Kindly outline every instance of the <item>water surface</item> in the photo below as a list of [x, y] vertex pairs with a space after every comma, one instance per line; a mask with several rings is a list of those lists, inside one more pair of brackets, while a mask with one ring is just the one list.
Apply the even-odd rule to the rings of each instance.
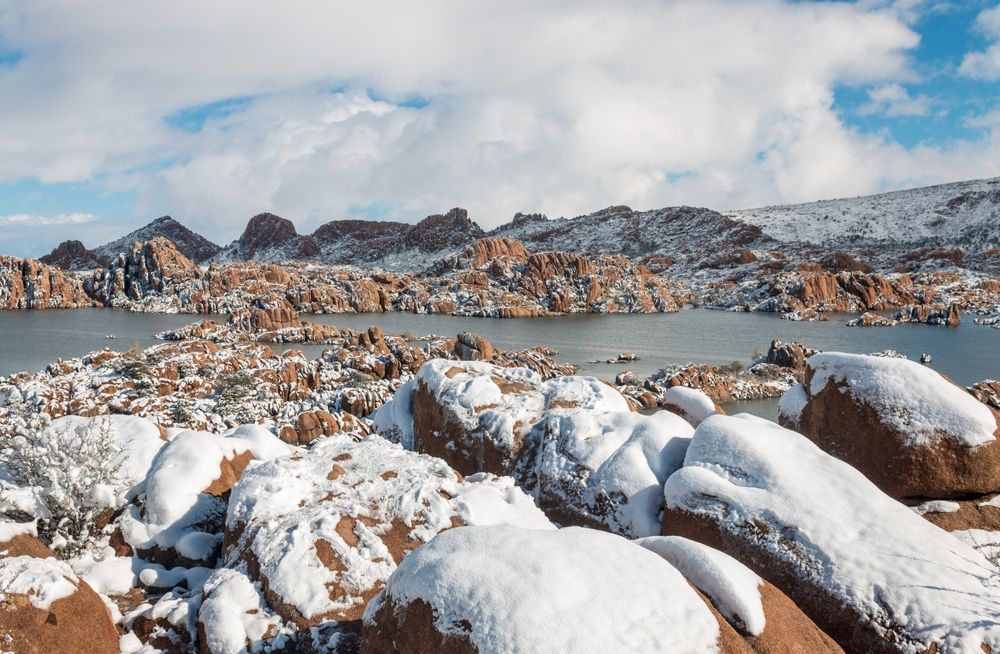
[[[590, 314], [530, 319], [487, 319], [401, 313], [312, 315], [308, 319], [361, 330], [377, 323], [388, 334], [453, 335], [462, 331], [475, 331], [505, 349], [522, 349], [541, 344], [558, 350], [557, 359], [579, 365], [582, 372], [608, 379], [625, 369], [644, 377], [667, 365], [694, 362], [720, 365], [738, 361], [745, 366], [767, 349], [771, 340], [797, 341], [822, 349], [866, 354], [892, 348], [914, 359], [926, 352], [934, 356], [933, 368], [966, 385], [988, 378], [1000, 378], [1000, 330], [974, 325], [970, 319], [956, 328], [908, 324], [887, 328], [849, 328], [844, 325], [853, 315], [832, 315], [830, 321], [809, 323], [784, 320], [775, 314], [687, 309], [675, 314], [605, 315]], [[209, 318], [225, 320], [223, 316], [132, 313], [114, 308], [34, 311], [0, 311], [0, 375], [41, 368], [59, 358], [69, 358], [107, 347], [121, 351], [137, 344], [143, 348], [157, 342], [153, 337], [156, 332]], [[772, 417], [776, 410], [776, 401], [739, 403], [733, 407]], [[619, 364], [602, 363], [624, 351], [637, 354], [641, 360]], [[316, 356], [325, 346], [287, 346], [302, 348], [309, 356]], [[114, 341], [104, 338], [114, 333]]]

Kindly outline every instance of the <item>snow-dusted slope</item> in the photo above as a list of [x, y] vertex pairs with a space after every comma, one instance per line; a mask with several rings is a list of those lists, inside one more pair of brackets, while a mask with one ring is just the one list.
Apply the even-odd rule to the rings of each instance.
[[835, 247], [871, 245], [954, 246], [974, 250], [1000, 247], [1000, 178], [959, 182], [853, 198], [820, 201], [803, 204], [765, 207], [727, 212], [733, 218], [759, 227], [776, 239], [788, 242], [808, 242]]
[[489, 235], [510, 237], [522, 241], [531, 251], [557, 250], [591, 254], [621, 254], [632, 256], [660, 253], [675, 257], [689, 253], [699, 258], [733, 248], [764, 247], [771, 240], [755, 226], [734, 220], [709, 209], [689, 207], [671, 207], [647, 211], [635, 211], [625, 206], [614, 206], [594, 213], [573, 218], [547, 219], [543, 216], [518, 214], [513, 221], [494, 229]]
[[220, 247], [184, 226], [169, 216], [163, 216], [136, 230], [119, 239], [93, 249], [93, 254], [111, 261], [121, 252], [129, 251], [135, 242], [146, 242], [153, 238], [160, 236], [170, 239], [185, 256], [198, 263], [203, 262], [219, 252]]

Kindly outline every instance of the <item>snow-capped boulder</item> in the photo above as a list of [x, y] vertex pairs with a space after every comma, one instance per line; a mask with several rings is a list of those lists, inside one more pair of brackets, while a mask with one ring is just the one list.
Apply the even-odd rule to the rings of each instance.
[[413, 450], [441, 457], [461, 473], [489, 472], [496, 474], [509, 474], [526, 435], [541, 417], [544, 406], [541, 377], [526, 368], [505, 368], [481, 362], [461, 362], [436, 359], [423, 364], [415, 379], [410, 400], [412, 418]]
[[225, 560], [229, 565], [245, 560], [252, 579], [261, 583], [269, 608], [302, 629], [329, 620], [342, 621], [360, 618], [368, 601], [375, 595], [406, 553], [424, 544], [439, 532], [460, 525], [514, 524], [537, 529], [552, 529], [552, 525], [511, 479], [479, 474], [463, 479], [442, 460], [408, 451], [375, 435], [358, 442], [347, 434], [335, 434], [314, 443], [310, 450], [279, 458], [249, 469], [232, 490], [226, 524]]
[[1000, 651], [1000, 590], [995, 565], [976, 549], [966, 545], [883, 493], [856, 469], [826, 453], [802, 435], [746, 414], [733, 417], [713, 416], [696, 429], [683, 466], [666, 481], [663, 533], [685, 536], [725, 551], [777, 586], [847, 651], [915, 654], [933, 650], [940, 654]]
[[[681, 465], [693, 428], [682, 418], [666, 410], [647, 415], [629, 411], [623, 398], [608, 386], [589, 378], [567, 377], [552, 387], [544, 423], [533, 434], [516, 475], [523, 487], [534, 494], [539, 505], [550, 518], [561, 524], [595, 527], [630, 537], [658, 534], [662, 505], [662, 487], [667, 477]], [[609, 391], [611, 402], [599, 396]]]
[[143, 556], [170, 565], [182, 563], [212, 562], [222, 541], [221, 528], [227, 505], [224, 496], [239, 478], [252, 460], [265, 460], [288, 453], [292, 449], [266, 429], [255, 425], [244, 425], [221, 435], [191, 430], [179, 431], [155, 459], [142, 490], [141, 504], [133, 504], [118, 522], [125, 541]]
[[119, 636], [109, 613], [102, 600], [87, 583], [79, 579], [66, 563], [52, 558], [37, 558], [26, 555], [0, 558], [0, 633], [3, 639], [2, 650], [25, 654], [51, 654], [55, 652], [84, 652], [96, 654], [117, 654], [119, 650]]
[[215, 571], [205, 584], [203, 591], [203, 597], [198, 614], [198, 623], [197, 627], [199, 650], [207, 654], [237, 654], [247, 650], [250, 643], [259, 643], [275, 634], [281, 626], [281, 620], [270, 612], [257, 586], [244, 572], [228, 568], [222, 568]]
[[1000, 492], [1000, 414], [928, 367], [905, 359], [824, 352], [807, 360], [805, 384], [791, 389], [781, 403], [781, 423], [808, 436], [826, 451], [856, 467], [885, 492], [894, 497], [948, 498], [957, 496]]
[[479, 472], [512, 475], [521, 487], [534, 495], [540, 507], [554, 520], [562, 524], [601, 528], [632, 537], [653, 535], [659, 531], [663, 481], [681, 462], [692, 428], [683, 418], [665, 410], [648, 415], [633, 412], [631, 402], [614, 388], [593, 377], [563, 376], [544, 381], [529, 369], [500, 367], [484, 362], [460, 362], [436, 359], [424, 363], [414, 381], [405, 385], [373, 417], [378, 432], [414, 450], [437, 455], [464, 474]]
[[673, 566], [706, 597], [736, 633], [732, 634], [723, 626], [723, 639], [737, 637], [745, 640], [753, 652], [760, 654], [818, 654], [822, 652], [843, 653], [842, 649], [804, 614], [786, 595], [741, 563], [723, 552], [680, 536], [655, 536], [638, 539], [636, 543], [658, 554]]
[[489, 654], [507, 652], [642, 653], [646, 652], [717, 653], [720, 628], [711, 611], [679, 572], [655, 554], [614, 535], [580, 527], [547, 532], [504, 527], [453, 529], [408, 555], [364, 614], [364, 654], [445, 652]]
[[681, 386], [672, 386], [664, 391], [660, 404], [665, 409], [679, 415], [684, 418], [695, 427], [709, 416], [719, 414], [726, 414], [723, 409], [705, 393], [697, 389]]

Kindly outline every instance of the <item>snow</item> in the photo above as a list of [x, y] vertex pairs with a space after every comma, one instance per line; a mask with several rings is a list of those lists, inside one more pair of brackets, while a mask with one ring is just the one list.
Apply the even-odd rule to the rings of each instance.
[[265, 428], [254, 425], [245, 425], [221, 434], [188, 430], [177, 433], [156, 459], [144, 485], [145, 496], [140, 518], [140, 508], [133, 505], [120, 521], [126, 541], [138, 548], [175, 548], [181, 555], [194, 560], [206, 560], [221, 541], [218, 535], [201, 531], [195, 527], [220, 509], [218, 499], [203, 493], [220, 475], [222, 461], [249, 452], [256, 460], [266, 460], [292, 451], [292, 447], [282, 442]]
[[[379, 587], [397, 566], [381, 536], [392, 527], [402, 527], [414, 544], [427, 542], [441, 531], [453, 527], [453, 518], [488, 524], [511, 523], [539, 530], [552, 526], [537, 507], [508, 478], [476, 474], [461, 482], [455, 472], [440, 459], [411, 452], [376, 435], [359, 442], [340, 432], [315, 442], [308, 451], [276, 459], [248, 470], [232, 490], [226, 522], [227, 532], [244, 534], [234, 550], [226, 553], [230, 560], [251, 554], [268, 583], [268, 589], [307, 619], [357, 608], [366, 592]], [[321, 561], [317, 548], [319, 541], [324, 541], [346, 570], [344, 574], [330, 569]], [[340, 523], [348, 519], [350, 541], [346, 540]], [[333, 586], [344, 590], [343, 594], [330, 592]]]
[[414, 442], [412, 408], [412, 395], [414, 380], [410, 380], [403, 384], [388, 402], [384, 403], [371, 417], [377, 433], [390, 440], [398, 443], [410, 450], [414, 449]]
[[662, 399], [663, 403], [676, 406], [686, 413], [696, 425], [708, 417], [717, 413], [716, 405], [708, 395], [699, 390], [682, 386], [675, 386], [667, 389], [664, 393]]
[[802, 412], [808, 402], [808, 398], [805, 387], [801, 384], [794, 384], [781, 397], [779, 401], [779, 415], [793, 424], [797, 424], [800, 418]]
[[543, 505], [566, 504], [594, 515], [615, 532], [634, 537], [659, 534], [662, 503], [662, 486], [667, 477], [681, 465], [693, 428], [681, 417], [666, 411], [645, 415], [629, 411], [614, 410], [602, 411], [572, 408], [552, 410], [548, 413], [533, 475], [537, 477]]
[[53, 602], [70, 596], [76, 592], [79, 581], [69, 566], [64, 562], [51, 558], [41, 559], [28, 556], [20, 556], [0, 559], [0, 599], [9, 594], [25, 595], [36, 609], [48, 610]]
[[923, 515], [929, 513], [952, 513], [960, 510], [960, 504], [956, 502], [941, 500], [931, 500], [914, 507], [911, 507], [914, 512], [919, 515]]
[[630, 408], [628, 402], [616, 389], [594, 377], [586, 376], [563, 376], [544, 382], [545, 403], [547, 407], [557, 406], [561, 403], [572, 404], [574, 409], [587, 410], [630, 412]]
[[[711, 612], [679, 572], [656, 555], [613, 534], [573, 527], [554, 531], [536, 531], [505, 527], [471, 527], [449, 530], [407, 556], [389, 580], [384, 591], [369, 604], [364, 620], [370, 624], [379, 608], [388, 601], [396, 606], [423, 599], [435, 610], [435, 626], [441, 633], [467, 636], [481, 654], [508, 652], [574, 652], [578, 654], [616, 652], [673, 652], [678, 654], [716, 652], [719, 627]], [[464, 632], [462, 624], [472, 625]]]
[[278, 622], [270, 613], [257, 587], [243, 572], [226, 568], [215, 571], [205, 584], [204, 591], [205, 595], [197, 618], [203, 626], [204, 641], [200, 646], [213, 654], [238, 654], [244, 651], [248, 644], [262, 639]]
[[682, 575], [709, 598], [724, 617], [740, 631], [749, 635], [758, 636], [764, 632], [766, 622], [763, 604], [759, 589], [764, 581], [758, 575], [734, 558], [722, 552], [692, 540], [676, 536], [655, 536], [638, 539], [636, 543], [658, 554], [680, 571]]
[[766, 549], [772, 558], [798, 573], [806, 586], [815, 586], [882, 628], [900, 651], [915, 654], [937, 641], [939, 654], [979, 654], [981, 642], [996, 650], [1000, 645], [1000, 598], [995, 566], [977, 551], [917, 515], [881, 492], [853, 467], [823, 452], [804, 436], [743, 413], [735, 417], [713, 416], [698, 426], [682, 467], [667, 480], [665, 487], [666, 506], [699, 515], [718, 524], [722, 530]]
[[[64, 438], [66, 434], [83, 434], [88, 430], [109, 427], [121, 452], [120, 461], [124, 473], [131, 488], [123, 489], [131, 499], [135, 492], [134, 485], [142, 481], [146, 476], [154, 459], [165, 444], [157, 425], [147, 419], [125, 415], [104, 415], [96, 417], [85, 417], [71, 415], [54, 419], [42, 434], [49, 438]], [[119, 490], [113, 487], [106, 486], [102, 489], [105, 494], [101, 506], [119, 506], [125, 498], [118, 499], [113, 497]]]
[[98, 593], [106, 596], [111, 595], [126, 595], [135, 584], [136, 578], [133, 568], [137, 560], [130, 556], [126, 557], [116, 557], [113, 548], [109, 547], [97, 555], [84, 554], [72, 559], [69, 563], [77, 575], [84, 580]]
[[884, 424], [898, 433], [912, 446], [930, 445], [943, 438], [953, 439], [962, 445], [972, 447], [989, 443], [995, 440], [994, 432], [998, 429], [997, 421], [989, 408], [964, 390], [924, 365], [904, 359], [827, 352], [811, 356], [806, 363], [813, 371], [809, 392], [813, 395], [819, 393], [830, 380], [847, 384], [849, 393], [857, 400], [873, 407]]
[[[960, 182], [860, 197], [820, 201], [796, 205], [775, 206], [726, 212], [735, 219], [759, 226], [770, 236], [786, 242], [809, 242], [837, 247], [852, 241], [852, 236], [861, 237], [865, 242], [880, 241], [890, 243], [926, 243], [938, 247], [957, 245], [981, 249], [1000, 246], [1000, 231], [996, 220], [997, 194], [1000, 189], [1000, 178]], [[948, 202], [961, 196], [969, 198], [957, 207], [950, 207]]]
[[0, 545], [10, 541], [14, 538], [22, 535], [37, 536], [37, 519], [32, 521], [20, 522], [0, 521]]

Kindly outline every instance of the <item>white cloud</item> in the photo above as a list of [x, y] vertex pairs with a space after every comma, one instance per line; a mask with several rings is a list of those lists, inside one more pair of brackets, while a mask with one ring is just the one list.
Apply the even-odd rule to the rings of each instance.
[[930, 113], [932, 106], [932, 101], [930, 97], [924, 94], [913, 96], [901, 85], [897, 83], [890, 83], [875, 87], [868, 92], [869, 102], [859, 108], [858, 112], [862, 115], [882, 114], [889, 117], [914, 116], [925, 116]]
[[963, 74], [971, 77], [989, 80], [995, 80], [1000, 79], [1000, 5], [984, 10], [976, 18], [976, 28], [992, 42], [985, 50], [967, 53], [964, 57], [959, 70]]
[[16, 214], [0, 215], [0, 224], [13, 225], [39, 226], [62, 225], [77, 225], [92, 222], [95, 218], [94, 214], [84, 213], [76, 213], [60, 214], [49, 216], [21, 213]]
[[[234, 238], [250, 215], [266, 209], [289, 216], [303, 231], [374, 204], [388, 206], [392, 217], [408, 220], [463, 205], [484, 225], [496, 225], [520, 209], [564, 216], [622, 202], [642, 208], [684, 203], [722, 208], [873, 192], [885, 186], [953, 178], [955, 154], [947, 150], [905, 150], [882, 137], [862, 135], [843, 125], [832, 105], [836, 84], [875, 85], [882, 111], [920, 115], [924, 96], [910, 97], [898, 83], [914, 76], [907, 59], [919, 40], [906, 21], [918, 3], [787, 3], [776, 0], [562, 1], [543, 3], [514, 0], [343, 3], [305, 0], [294, 5], [235, 2], [113, 3], [16, 3], [0, 1], [0, 29], [9, 45], [25, 53], [18, 65], [0, 70], [0, 95], [19, 100], [0, 104], [0, 181], [35, 176], [46, 182], [92, 180], [137, 192], [139, 216], [172, 215], [220, 242]], [[183, 108], [239, 96], [255, 98], [194, 134], [171, 128], [162, 119]], [[991, 140], [962, 145], [963, 167], [976, 176], [1000, 173], [1000, 161]], [[425, 108], [406, 106], [410, 97], [427, 98]]]

